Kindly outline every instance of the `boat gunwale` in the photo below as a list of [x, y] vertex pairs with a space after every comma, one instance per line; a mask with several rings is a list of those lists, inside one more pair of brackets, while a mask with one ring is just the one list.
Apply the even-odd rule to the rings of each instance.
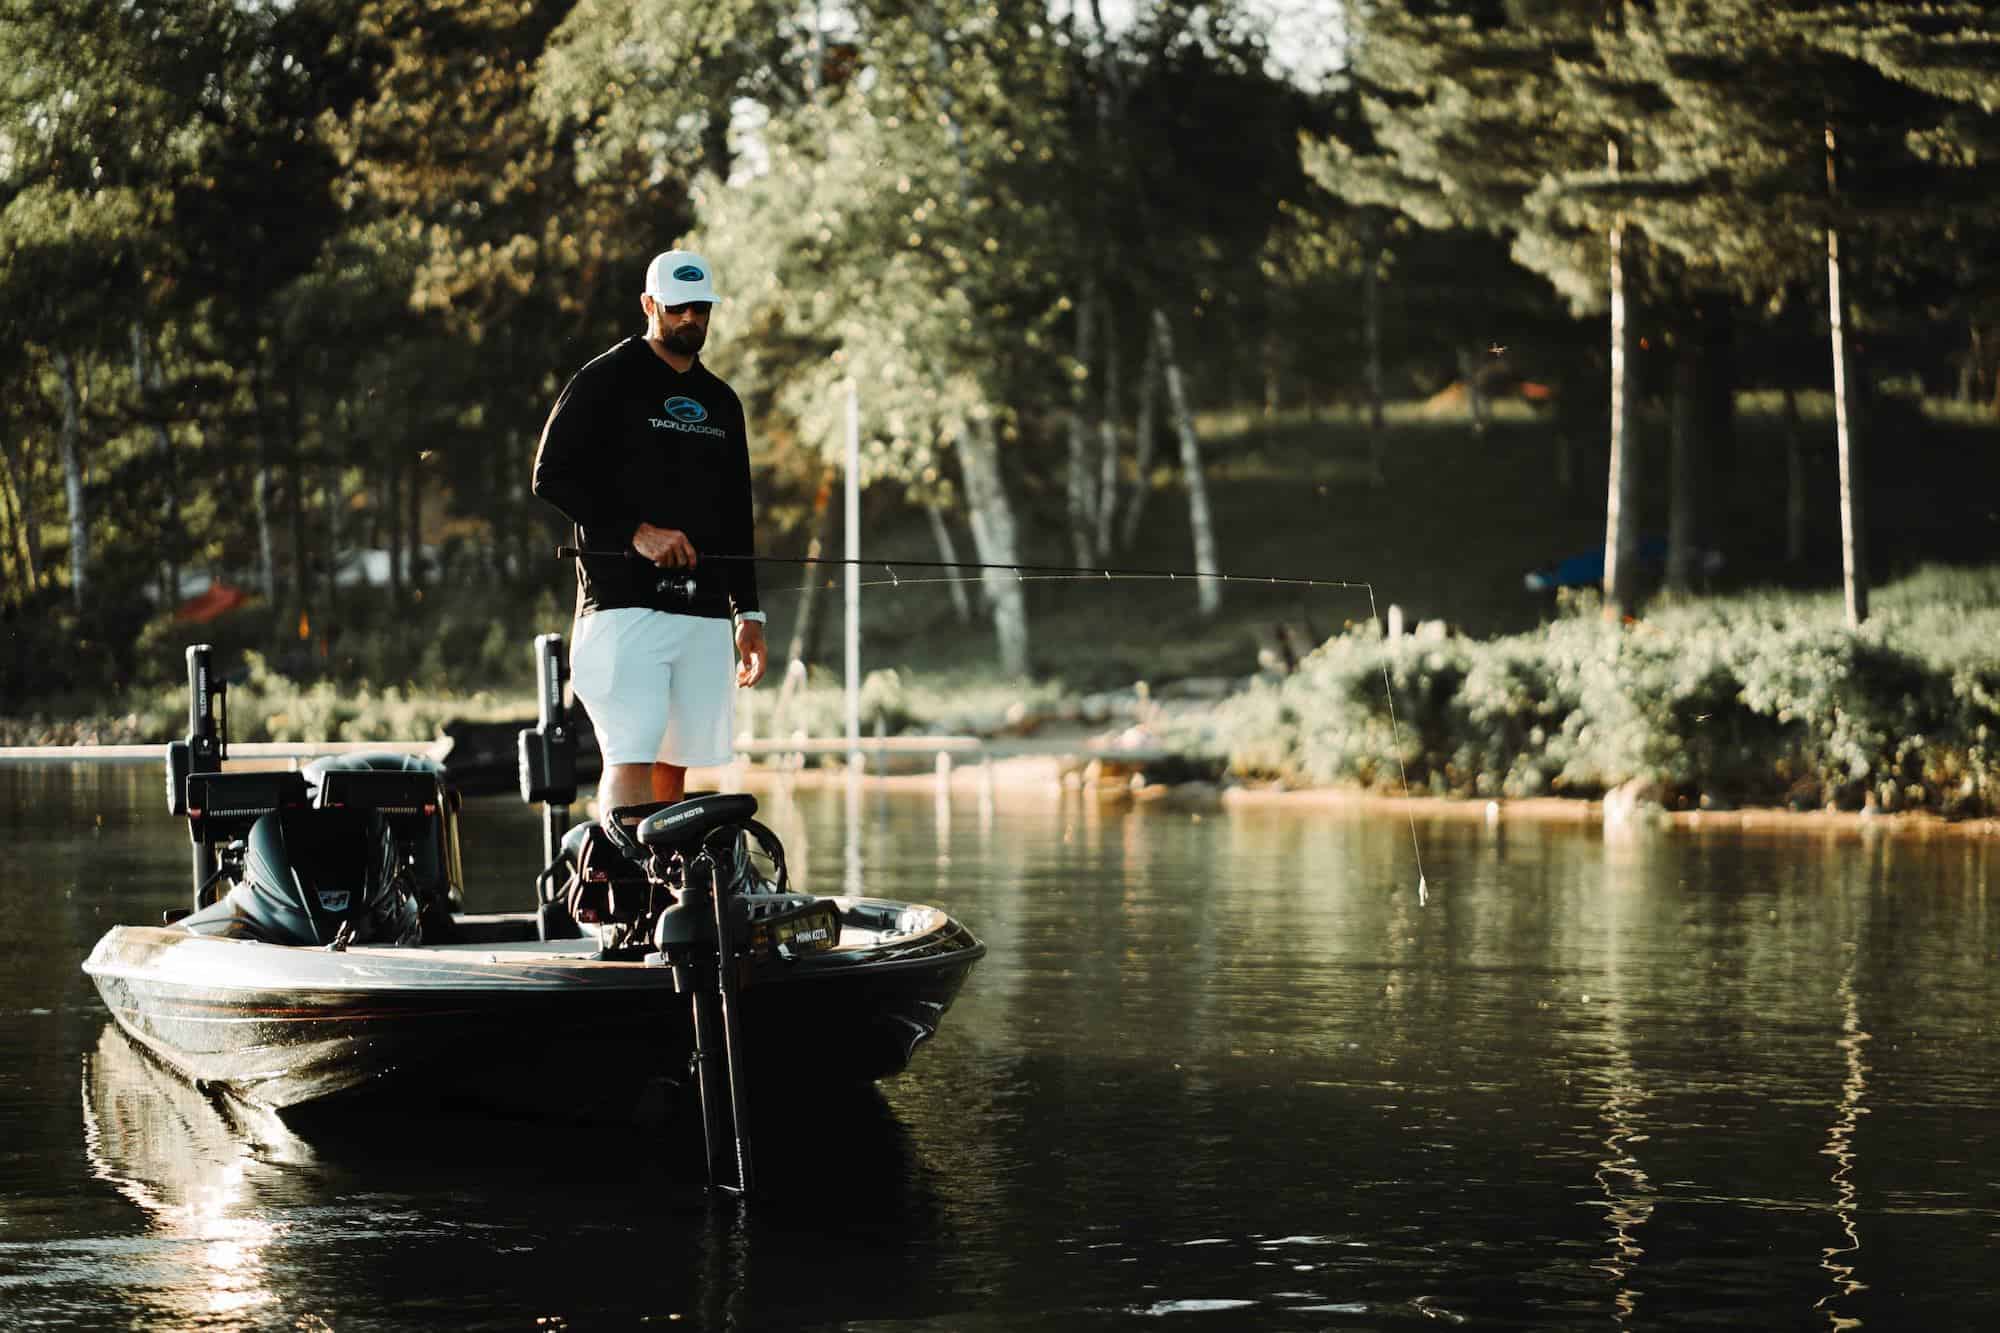
[[[577, 952], [516, 953], [484, 943], [396, 946], [356, 945], [336, 953], [321, 947], [196, 935], [170, 927], [118, 924], [104, 934], [81, 965], [87, 975], [152, 986], [185, 987], [250, 994], [290, 988], [301, 993], [355, 994], [407, 989], [429, 992], [553, 990], [582, 985], [594, 990], [671, 990], [673, 970], [636, 961], [594, 958]], [[872, 898], [834, 898], [843, 915], [859, 906], [900, 912], [919, 907], [936, 916], [922, 931], [788, 960], [765, 960], [752, 968], [756, 986], [845, 977], [859, 978], [935, 966], [947, 958], [973, 964], [986, 954], [986, 944], [954, 917], [933, 905]], [[248, 955], [269, 959], [313, 957], [341, 974], [307, 980], [245, 975], [239, 964]], [[233, 959], [232, 976], [166, 975], [159, 962], [172, 953], [179, 965], [194, 966], [189, 950], [203, 959]], [[942, 948], [946, 940], [961, 937], [967, 942], [956, 948]], [[381, 975], [366, 975], [370, 964], [381, 965]], [[438, 974], [434, 980], [417, 980], [426, 971]], [[583, 942], [547, 941], [555, 947]]]

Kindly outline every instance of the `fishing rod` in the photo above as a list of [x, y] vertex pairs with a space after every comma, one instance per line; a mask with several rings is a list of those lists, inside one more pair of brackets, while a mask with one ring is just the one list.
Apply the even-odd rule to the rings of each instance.
[[[892, 574], [899, 569], [963, 569], [1014, 573], [1021, 578], [1085, 578], [1187, 581], [1213, 580], [1228, 583], [1370, 590], [1372, 605], [1372, 584], [1292, 575], [1247, 574], [1191, 570], [1021, 563], [843, 557], [709, 554], [699, 560], [814, 566], [879, 568]], [[557, 559], [626, 557], [645, 559], [633, 550], [597, 550], [565, 545], [556, 547]]]
[[[891, 560], [818, 556], [784, 556], [732, 553], [701, 556], [699, 560], [788, 565], [880, 568], [889, 574], [888, 585], [975, 581], [969, 579], [907, 580], [897, 577], [896, 569], [967, 570], [1014, 573], [1018, 581], [1076, 579], [1186, 581], [1210, 580], [1249, 585], [1366, 590], [1373, 621], [1380, 618], [1372, 582], [1337, 580], [1295, 575], [1249, 575], [1212, 571], [945, 560]], [[1404, 796], [1408, 800], [1410, 791], [1386, 656], [1380, 666]], [[646, 559], [631, 548], [606, 550], [559, 544], [554, 551], [557, 559], [610, 558]], [[680, 567], [691, 571], [678, 576], [670, 570], [662, 570], [660, 589], [691, 597], [694, 591], [692, 567]], [[1427, 904], [1427, 885], [1412, 811], [1410, 829], [1419, 882], [1417, 887], [1419, 906]]]

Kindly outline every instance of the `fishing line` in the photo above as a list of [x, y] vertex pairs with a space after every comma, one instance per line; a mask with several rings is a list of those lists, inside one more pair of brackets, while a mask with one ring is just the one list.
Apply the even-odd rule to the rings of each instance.
[[[1115, 573], [1106, 579], [1095, 573], [1049, 573], [1018, 575], [1013, 581], [1019, 583], [1074, 581], [1151, 582], [1186, 581], [1205, 576], [1159, 574]], [[939, 587], [953, 585], [982, 585], [988, 580], [983, 576], [908, 578], [899, 576], [891, 569], [887, 578], [864, 579], [857, 584], [857, 588]], [[845, 586], [829, 579], [824, 582], [760, 589], [760, 596], [796, 594], [812, 589], [834, 589]], [[1364, 588], [1365, 584], [1328, 584], [1318, 586]], [[1248, 583], [1252, 581], [1237, 576], [1231, 582]]]
[[[702, 560], [883, 570], [889, 577], [860, 582], [858, 588], [986, 583], [986, 572], [1012, 572], [1016, 582], [1073, 581], [1128, 581], [1195, 582], [1213, 580], [1227, 584], [1365, 590], [1373, 623], [1381, 624], [1373, 583], [1290, 575], [1250, 575], [1182, 570], [939, 560], [886, 560], [849, 557], [709, 554]], [[1428, 894], [1407, 773], [1386, 653], [1382, 660], [1381, 671], [1418, 879], [1417, 894], [1419, 907], [1427, 905]], [[565, 544], [555, 549], [558, 559], [642, 557], [630, 549], [598, 551]], [[983, 571], [980, 576], [901, 578], [897, 568], [929, 570], [964, 569]], [[811, 584], [794, 589], [770, 590], [803, 593]]]
[[[819, 556], [792, 557], [768, 555], [706, 554], [701, 560], [816, 566], [879, 568], [892, 573], [896, 569], [967, 569], [1016, 573], [1024, 581], [1027, 576], [1045, 576], [1072, 579], [1152, 579], [1175, 581], [1213, 580], [1231, 583], [1372, 590], [1372, 584], [1289, 575], [1252, 575], [1184, 570], [941, 560], [892, 560]], [[565, 545], [556, 547], [557, 559], [641, 557], [631, 550], [594, 550]]]

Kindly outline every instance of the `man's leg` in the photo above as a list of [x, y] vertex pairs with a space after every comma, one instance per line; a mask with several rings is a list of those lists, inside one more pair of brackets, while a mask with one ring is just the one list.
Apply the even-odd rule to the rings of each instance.
[[605, 766], [598, 791], [600, 812], [653, 801], [678, 801], [684, 796], [686, 768], [664, 763], [648, 764], [615, 764]]
[[654, 773], [656, 765], [645, 763], [621, 763], [604, 765], [598, 790], [599, 815], [600, 819], [616, 808], [641, 804], [660, 798], [654, 795], [655, 786]]
[[652, 799], [662, 801], [678, 801], [684, 798], [685, 790], [686, 767], [656, 762], [651, 767], [650, 776]]

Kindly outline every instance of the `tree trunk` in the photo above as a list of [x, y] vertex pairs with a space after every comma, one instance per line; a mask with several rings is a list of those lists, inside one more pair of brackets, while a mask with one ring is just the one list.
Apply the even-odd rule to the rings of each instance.
[[[324, 448], [320, 460], [325, 549], [322, 601], [325, 624], [321, 637], [323, 643], [329, 642], [339, 615], [338, 575], [342, 549], [341, 467], [332, 448]], [[327, 359], [322, 352], [321, 365], [321, 383], [329, 382]], [[330, 410], [337, 414], [340, 410], [339, 404], [330, 404]], [[340, 418], [335, 415], [335, 430], [340, 430]], [[506, 453], [496, 449], [495, 454]]]
[[423, 468], [421, 456], [413, 455], [406, 462], [408, 473], [406, 487], [407, 513], [404, 548], [407, 565], [406, 578], [414, 601], [421, 600], [425, 584], [425, 575], [422, 513], [423, 491]]
[[277, 610], [277, 582], [271, 508], [272, 472], [272, 452], [271, 433], [261, 366], [253, 366], [251, 375], [253, 420], [256, 440], [256, 460], [252, 488], [253, 511], [257, 535], [261, 591], [268, 605]]
[[1471, 425], [1475, 435], [1483, 435], [1489, 426], [1490, 410], [1481, 373], [1482, 366], [1477, 349], [1469, 346], [1460, 346], [1457, 350], [1457, 361]]
[[169, 431], [163, 419], [160, 397], [163, 379], [158, 359], [149, 356], [146, 334], [142, 325], [135, 321], [130, 330], [133, 358], [134, 387], [145, 415], [153, 418], [154, 447], [160, 466], [162, 491], [159, 548], [164, 607], [171, 608], [179, 601], [180, 569], [179, 557], [184, 545], [179, 513], [179, 491], [176, 460]]
[[404, 582], [402, 480], [398, 451], [390, 450], [385, 461], [386, 496], [381, 517], [386, 525], [385, 533], [388, 556], [388, 578], [391, 606], [401, 608], [404, 604]]
[[[1829, 318], [1839, 470], [1843, 578], [1847, 625], [1857, 631], [1868, 615], [1868, 578], [1866, 564], [1863, 492], [1863, 441], [1849, 403], [1849, 358], [1846, 338], [1842, 264], [1838, 228], [1829, 226], [1827, 237]], [[1830, 125], [1825, 129], [1826, 165], [1829, 196], [1837, 194], [1835, 131]]]
[[[933, 503], [925, 503], [924, 508], [941, 561], [949, 565], [958, 565], [958, 552], [948, 524], [940, 508]], [[972, 616], [971, 606], [963, 582], [954, 580], [947, 584], [957, 619], [961, 624], [969, 624]]]
[[1702, 394], [1701, 352], [1692, 337], [1682, 339], [1674, 369], [1669, 450], [1670, 491], [1665, 586], [1683, 593], [1691, 589], [1697, 557], [1696, 536], [1699, 525], [1699, 466]]
[[1151, 486], [1151, 476], [1157, 444], [1157, 408], [1160, 392], [1161, 365], [1157, 339], [1148, 331], [1135, 420], [1134, 483], [1130, 499], [1126, 507], [1119, 542], [1121, 549], [1129, 550], [1136, 540]]
[[287, 434], [285, 453], [289, 463], [290, 482], [286, 489], [286, 507], [291, 536], [295, 620], [301, 643], [309, 641], [313, 581], [310, 575], [310, 543], [305, 510], [306, 469], [302, 451], [303, 423], [302, 398], [296, 364], [288, 377], [286, 410]]
[[1793, 566], [1801, 565], [1805, 560], [1807, 507], [1806, 498], [1806, 466], [1805, 447], [1798, 408], [1796, 391], [1788, 385], [1783, 392], [1787, 478], [1786, 509], [1786, 561]]
[[[990, 415], [968, 425], [961, 424], [955, 433], [955, 446], [963, 472], [971, 529], [981, 563], [1010, 566], [1019, 562], [1015, 519], [1000, 474], [998, 438]], [[998, 651], [1003, 671], [1012, 676], [1025, 676], [1029, 669], [1029, 640], [1022, 581], [1017, 575], [1002, 569], [983, 570], [983, 583], [993, 615]]]
[[1077, 309], [1068, 430], [1067, 515], [1076, 564], [1090, 563], [1095, 529], [1094, 472], [1090, 465], [1088, 406], [1090, 399], [1088, 376], [1093, 348], [1094, 319], [1098, 298], [1098, 282], [1094, 273], [1086, 277]]
[[1737, 518], [1727, 506], [1738, 493], [1739, 452], [1736, 419], [1736, 404], [1739, 375], [1736, 345], [1737, 306], [1732, 296], [1717, 296], [1706, 299], [1700, 309], [1698, 435], [1694, 545], [1701, 572], [1711, 570], [1709, 562]]
[[1095, 559], [1109, 559], [1117, 507], [1119, 446], [1118, 431], [1120, 389], [1120, 362], [1116, 328], [1112, 309], [1107, 305], [1100, 323], [1100, 334], [1103, 347], [1104, 387], [1099, 416], [1100, 439], [1096, 523], [1094, 538]]
[[31, 471], [25, 446], [21, 457], [21, 466], [13, 474], [12, 481], [16, 518], [20, 525], [22, 550], [28, 573], [28, 591], [31, 593], [39, 589], [43, 581], [44, 564], [39, 523], [31, 491]]
[[[819, 565], [807, 563], [786, 660], [786, 668], [771, 715], [771, 738], [783, 737], [792, 701], [807, 677], [807, 647], [819, 590], [825, 581]], [[813, 502], [813, 514], [806, 556], [808, 562], [820, 559], [831, 518], [830, 500], [836, 474], [831, 467], [823, 471]]]
[[[13, 566], [17, 552], [22, 572], [20, 601], [25, 601], [36, 589], [39, 579], [39, 552], [31, 540], [32, 526], [10, 449], [0, 440], [0, 507], [7, 515], [7, 525], [4, 531], [4, 549], [8, 557], [5, 563]], [[10, 603], [17, 600], [10, 596], [4, 600]]]
[[1163, 309], [1154, 307], [1153, 326], [1163, 372], [1170, 413], [1177, 428], [1183, 474], [1188, 488], [1190, 521], [1194, 545], [1198, 608], [1204, 616], [1212, 615], [1219, 609], [1221, 589], [1212, 520], [1198, 441], [1175, 354], [1171, 326]]
[[1364, 368], [1367, 399], [1370, 484], [1377, 487], [1386, 485], [1386, 439], [1381, 332], [1381, 301], [1379, 268], [1384, 248], [1381, 241], [1381, 220], [1372, 214], [1364, 230], [1363, 262]]
[[82, 395], [75, 361], [67, 352], [57, 351], [52, 354], [60, 385], [62, 405], [59, 444], [68, 516], [72, 604], [79, 613], [85, 610], [89, 577], [88, 516], [81, 451], [81, 419]]
[[[1610, 231], [1610, 448], [1603, 588], [1605, 617], [1617, 622], [1635, 610], [1634, 584], [1638, 537], [1639, 470], [1632, 397], [1628, 383], [1628, 338], [1624, 250], [1625, 230], [1621, 222]], [[1614, 175], [1618, 168], [1618, 149], [1614, 142], [1609, 149], [1609, 162]]]
[[1262, 415], [1267, 420], [1275, 419], [1279, 412], [1281, 393], [1281, 376], [1280, 363], [1282, 344], [1276, 334], [1267, 334], [1261, 345], [1261, 365], [1263, 381], [1262, 406]]

